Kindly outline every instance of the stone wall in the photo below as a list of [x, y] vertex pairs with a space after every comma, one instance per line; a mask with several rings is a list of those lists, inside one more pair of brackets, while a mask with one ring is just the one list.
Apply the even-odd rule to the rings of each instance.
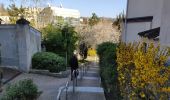
[[2, 66], [6, 65], [11, 66], [18, 66], [19, 62], [18, 61], [18, 51], [17, 53], [18, 49], [17, 41], [16, 30], [16, 26], [14, 25], [0, 25], [0, 39], [1, 49], [0, 51], [1, 55], [0, 53], [1, 57], [1, 62], [0, 60]]
[[25, 25], [19, 24], [15, 24], [17, 25], [0, 25], [0, 38], [1, 50], [0, 50], [1, 55], [0, 59], [1, 61], [0, 65], [4, 67], [8, 67], [15, 68], [22, 71], [27, 72], [30, 70], [31, 66], [31, 59], [34, 53], [42, 51], [41, 50], [41, 36], [40, 32], [36, 30], [32, 27], [27, 24]]

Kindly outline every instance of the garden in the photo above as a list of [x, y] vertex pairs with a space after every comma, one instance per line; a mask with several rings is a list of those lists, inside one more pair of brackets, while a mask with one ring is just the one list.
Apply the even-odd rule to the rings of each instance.
[[160, 48], [160, 46], [156, 46], [152, 43], [148, 45], [148, 47], [142, 43], [131, 43], [127, 44], [123, 43], [116, 44], [108, 42], [104, 42], [106, 43], [99, 44], [97, 49], [97, 53], [99, 56], [100, 62], [99, 60], [101, 79], [102, 77], [102, 84], [105, 90], [106, 99], [109, 100], [114, 100], [112, 99], [119, 100], [123, 99], [132, 100], [167, 100], [170, 96], [169, 77], [170, 79], [170, 70], [169, 66], [167, 66], [166, 62], [167, 62], [169, 55], [168, 49], [164, 48]]

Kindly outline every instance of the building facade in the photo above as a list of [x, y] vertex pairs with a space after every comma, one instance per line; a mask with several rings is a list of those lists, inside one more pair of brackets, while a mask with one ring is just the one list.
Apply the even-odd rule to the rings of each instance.
[[38, 17], [39, 19], [38, 23], [40, 23], [38, 24], [43, 26], [41, 27], [44, 27], [49, 24], [53, 24], [58, 23], [59, 20], [58, 19], [60, 16], [64, 22], [65, 23], [66, 23], [70, 24], [74, 26], [78, 24], [79, 24], [80, 20], [80, 12], [77, 10], [73, 9], [63, 8], [62, 6], [60, 7], [51, 7], [49, 4], [49, 6], [43, 9], [40, 13]]
[[[170, 18], [167, 16], [170, 16], [170, 6], [169, 8], [170, 1], [166, 0], [128, 0], [127, 7], [127, 13], [123, 31], [122, 36], [122, 41], [126, 42], [126, 43], [144, 40], [148, 40], [156, 43], [160, 43], [162, 47], [163, 46], [170, 46], [170, 39], [168, 39], [168, 35], [170, 37], [169, 32], [170, 34]], [[147, 39], [142, 39], [145, 38]]]
[[23, 23], [19, 24], [15, 24], [13, 25], [5, 24], [1, 24], [0, 27], [0, 66], [3, 67], [8, 67], [17, 69], [21, 71], [27, 72], [30, 70], [31, 66], [31, 60], [34, 53], [42, 51], [41, 50], [41, 33], [32, 27], [27, 24]]

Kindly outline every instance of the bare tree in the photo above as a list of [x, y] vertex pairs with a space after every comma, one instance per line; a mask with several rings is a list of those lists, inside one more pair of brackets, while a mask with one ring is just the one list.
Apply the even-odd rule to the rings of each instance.
[[[87, 23], [85, 17], [84, 19], [84, 23], [83, 23], [79, 26], [76, 27], [76, 29], [79, 34], [80, 39], [80, 43], [81, 43], [85, 42], [87, 45], [92, 47], [93, 48], [97, 47], [95, 46], [103, 42], [107, 42], [108, 41], [116, 43], [119, 41], [119, 31], [117, 31], [117, 29], [112, 27], [112, 20], [114, 19], [106, 18], [100, 18], [100, 20], [97, 24], [92, 27], [88, 24], [88, 22]], [[86, 19], [88, 20], [88, 18]]]

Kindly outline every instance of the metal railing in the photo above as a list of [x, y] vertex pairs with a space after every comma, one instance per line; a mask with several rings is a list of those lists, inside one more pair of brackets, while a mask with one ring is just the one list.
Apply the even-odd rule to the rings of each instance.
[[73, 84], [73, 94], [75, 91], [75, 86], [77, 86], [77, 76], [78, 78], [77, 74], [78, 72], [77, 71], [79, 70], [73, 70], [72, 74]]
[[[72, 79], [73, 83], [72, 86], [73, 84], [72, 88], [73, 86], [73, 93], [75, 93], [75, 88], [77, 85], [77, 76], [78, 78], [77, 74], [77, 70], [73, 70], [72, 74], [71, 75], [71, 76], [73, 80]], [[65, 94], [66, 98], [65, 99], [67, 100], [68, 98], [67, 99], [68, 95], [68, 91], [69, 83], [68, 81], [65, 86], [66, 87], [61, 88], [59, 91], [58, 95], [57, 96], [57, 100], [61, 100], [61, 95], [64, 90], [66, 90], [66, 96]], [[81, 77], [80, 75], [81, 79], [82, 79], [82, 78], [86, 73], [89, 68], [89, 66], [87, 62], [86, 64], [84, 64], [79, 68], [81, 72], [80, 73]]]
[[[61, 95], [65, 89], [66, 92], [66, 95], [64, 96], [66, 96], [65, 100], [69, 99], [67, 97], [68, 97], [68, 93], [69, 81], [67, 81], [66, 85], [64, 87], [60, 88], [59, 92], [57, 96], [57, 100], [61, 100]], [[77, 86], [77, 78], [76, 73], [77, 75], [76, 70], [73, 70], [73, 72], [71, 76], [73, 79], [73, 93], [75, 93], [75, 86]]]
[[89, 69], [89, 67], [88, 63], [84, 63], [86, 64], [82, 64], [81, 68], [80, 66], [80, 71], [81, 75], [80, 73], [81, 77], [80, 75], [81, 79], [82, 79], [85, 74], [86, 74], [88, 69]]
[[66, 87], [61, 88], [59, 91], [58, 95], [57, 96], [57, 100], [61, 100], [61, 95], [64, 90], [66, 90], [66, 100], [67, 100], [67, 94], [69, 93], [67, 93], [69, 85], [69, 82], [67, 82], [65, 86]]

